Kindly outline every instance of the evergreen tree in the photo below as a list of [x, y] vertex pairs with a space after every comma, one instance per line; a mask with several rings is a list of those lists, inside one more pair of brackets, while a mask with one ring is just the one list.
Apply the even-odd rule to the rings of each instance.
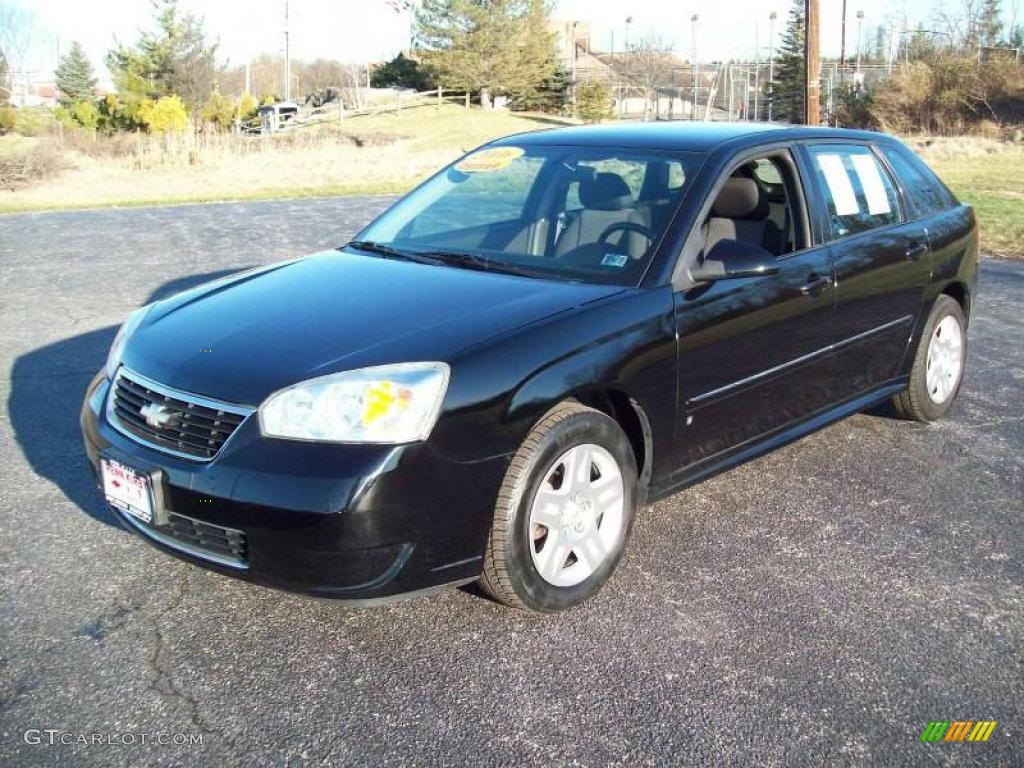
[[793, 0], [786, 29], [782, 39], [779, 56], [775, 69], [775, 79], [771, 86], [773, 119], [802, 124], [805, 120], [806, 77], [805, 52], [805, 0]]
[[156, 99], [171, 95], [178, 95], [191, 112], [204, 104], [214, 89], [216, 44], [206, 41], [202, 20], [190, 13], [180, 13], [175, 0], [154, 0], [156, 31], [143, 33], [135, 46], [119, 46], [107, 54], [107, 63], [123, 101], [127, 104], [138, 104], [145, 99]]
[[437, 70], [442, 86], [478, 92], [481, 103], [488, 106], [493, 92], [521, 98], [533, 93], [555, 74], [557, 59], [552, 35], [547, 28], [550, 9], [546, 0], [425, 0], [416, 15], [416, 37], [419, 46], [423, 48], [425, 61]]
[[1001, 39], [1003, 28], [1001, 13], [1001, 0], [983, 0], [977, 21], [977, 41], [979, 45], [991, 47], [999, 45]]
[[7, 58], [1, 46], [0, 48], [0, 105], [5, 105], [8, 101], [11, 95], [10, 72], [10, 68], [7, 61]]
[[401, 53], [372, 72], [371, 87], [378, 88], [396, 87], [403, 88], [411, 88], [417, 91], [425, 91], [435, 88], [433, 73], [427, 68], [420, 66], [419, 62]]
[[570, 88], [572, 84], [571, 74], [561, 63], [557, 63], [552, 75], [544, 80], [534, 91], [517, 95], [512, 98], [510, 105], [515, 109], [545, 112], [557, 112], [563, 109], [567, 102]]
[[94, 76], [91, 64], [81, 45], [76, 40], [67, 54], [62, 57], [55, 71], [56, 86], [60, 94], [60, 102], [66, 106], [84, 101], [92, 102], [95, 97], [95, 86], [97, 81]]

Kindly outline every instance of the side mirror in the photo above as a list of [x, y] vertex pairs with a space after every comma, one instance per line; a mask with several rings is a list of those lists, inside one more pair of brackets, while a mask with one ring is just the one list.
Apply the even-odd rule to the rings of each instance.
[[690, 271], [691, 278], [697, 282], [706, 282], [729, 279], [767, 276], [777, 274], [779, 270], [775, 257], [765, 249], [737, 240], [721, 240], [706, 254], [704, 260]]

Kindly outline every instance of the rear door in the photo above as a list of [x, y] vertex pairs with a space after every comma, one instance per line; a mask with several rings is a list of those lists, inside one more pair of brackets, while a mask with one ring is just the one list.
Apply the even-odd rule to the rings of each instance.
[[836, 280], [835, 355], [836, 377], [846, 396], [857, 395], [896, 377], [922, 304], [923, 292], [930, 278], [929, 238], [925, 223], [908, 214], [907, 207], [888, 168], [869, 144], [825, 142], [805, 144], [806, 158], [817, 193], [811, 196], [823, 236], [831, 243]]

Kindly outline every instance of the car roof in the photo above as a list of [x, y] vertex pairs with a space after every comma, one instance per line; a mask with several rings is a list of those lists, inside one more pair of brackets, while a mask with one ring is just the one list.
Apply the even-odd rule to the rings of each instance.
[[494, 145], [624, 147], [629, 148], [708, 152], [725, 143], [735, 143], [741, 146], [753, 146], [780, 141], [807, 139], [852, 139], [862, 141], [890, 140], [885, 134], [836, 128], [797, 126], [777, 123], [657, 121], [653, 122], [629, 122], [574, 126], [516, 134], [493, 142]]

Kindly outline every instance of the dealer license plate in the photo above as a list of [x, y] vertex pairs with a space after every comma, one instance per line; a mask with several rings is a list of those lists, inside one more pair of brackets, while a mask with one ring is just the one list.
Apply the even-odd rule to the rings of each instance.
[[107, 501], [117, 508], [147, 523], [151, 523], [153, 519], [152, 496], [148, 477], [127, 466], [108, 459], [101, 459], [101, 471], [104, 491]]

